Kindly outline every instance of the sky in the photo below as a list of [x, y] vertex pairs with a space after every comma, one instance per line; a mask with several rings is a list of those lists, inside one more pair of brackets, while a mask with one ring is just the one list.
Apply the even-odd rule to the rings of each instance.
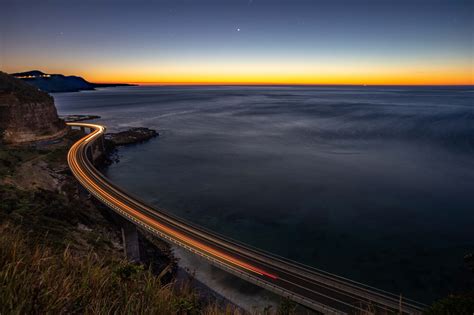
[[91, 82], [119, 82], [173, 84], [436, 84], [469, 85], [474, 83], [474, 0], [397, 0], [334, 1], [222, 0], [218, 1], [178, 0], [173, 1], [69, 0], [51, 1], [41, 0], [0, 0], [0, 70], [10, 73], [37, 69], [47, 73], [59, 73], [82, 76]]

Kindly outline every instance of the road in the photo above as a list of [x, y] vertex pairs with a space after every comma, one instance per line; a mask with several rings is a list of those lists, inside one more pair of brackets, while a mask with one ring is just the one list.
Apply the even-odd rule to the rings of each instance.
[[364, 312], [378, 314], [421, 314], [425, 306], [421, 304], [384, 291], [277, 256], [225, 237], [177, 217], [163, 209], [149, 206], [144, 202], [126, 192], [112, 183], [96, 169], [88, 158], [87, 149], [105, 134], [105, 127], [97, 124], [79, 123], [69, 123], [70, 126], [87, 128], [92, 131], [72, 145], [68, 154], [68, 163], [72, 172], [79, 182], [95, 197], [115, 211], [138, 226], [166, 240], [185, 248], [193, 253], [203, 257], [216, 266], [239, 277], [292, 300], [314, 310], [327, 314], [351, 314]]

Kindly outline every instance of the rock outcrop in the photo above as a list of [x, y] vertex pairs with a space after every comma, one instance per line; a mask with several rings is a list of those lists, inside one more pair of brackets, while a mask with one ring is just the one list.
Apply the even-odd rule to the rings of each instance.
[[5, 73], [0, 72], [0, 141], [4, 143], [18, 143], [42, 140], [59, 137], [65, 134], [67, 130], [65, 123], [61, 120], [58, 117], [53, 98], [47, 94], [28, 84]]
[[155, 130], [143, 127], [135, 127], [128, 130], [116, 133], [112, 133], [106, 134], [106, 139], [111, 141], [115, 146], [119, 146], [142, 142], [150, 139], [159, 135], [157, 131]]

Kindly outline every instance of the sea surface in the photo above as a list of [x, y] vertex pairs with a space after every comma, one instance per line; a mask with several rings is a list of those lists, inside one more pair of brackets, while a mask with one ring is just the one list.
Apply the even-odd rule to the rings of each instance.
[[54, 94], [59, 114], [98, 114], [111, 132], [138, 126], [158, 129], [160, 136], [145, 143], [119, 148], [120, 161], [106, 169], [106, 175], [114, 182], [150, 203], [227, 236], [314, 267], [427, 303], [436, 298], [474, 286], [473, 274], [468, 270], [463, 257], [474, 250], [474, 87], [339, 87], [269, 86], [265, 87], [227, 86], [142, 86], [110, 88], [76, 93]]

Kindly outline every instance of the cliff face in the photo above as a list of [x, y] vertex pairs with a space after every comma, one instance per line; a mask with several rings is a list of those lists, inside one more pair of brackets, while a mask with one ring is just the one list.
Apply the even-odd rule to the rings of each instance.
[[17, 143], [33, 141], [58, 137], [66, 134], [66, 126], [64, 122], [58, 118], [53, 98], [46, 93], [40, 91], [34, 87], [0, 71], [0, 138], [3, 143]]

